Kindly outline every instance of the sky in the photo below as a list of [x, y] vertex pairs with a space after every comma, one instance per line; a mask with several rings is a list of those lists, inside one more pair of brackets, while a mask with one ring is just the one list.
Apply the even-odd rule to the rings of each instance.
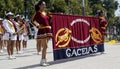
[[119, 2], [120, 2], [120, 0], [114, 0]]
[[[120, 16], [120, 8], [115, 11], [115, 16]], [[120, 0], [117, 0], [119, 4], [120, 4]]]

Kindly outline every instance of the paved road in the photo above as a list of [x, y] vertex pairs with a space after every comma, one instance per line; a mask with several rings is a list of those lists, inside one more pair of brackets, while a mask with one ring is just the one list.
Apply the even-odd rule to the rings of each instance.
[[8, 57], [6, 51], [4, 54], [0, 54], [0, 69], [120, 69], [120, 43], [119, 43], [112, 45], [108, 45], [110, 44], [105, 43], [105, 50], [106, 48], [105, 54], [102, 54], [102, 55], [99, 53], [91, 55], [84, 56], [71, 59], [69, 59], [61, 61], [53, 62], [53, 58], [52, 43], [53, 42], [49, 41], [49, 46], [47, 52], [47, 57], [50, 64], [51, 62], [51, 65], [46, 67], [43, 67], [39, 65], [40, 61], [41, 55], [37, 55], [36, 53], [35, 40], [29, 40], [28, 43], [28, 47], [24, 52], [23, 54], [19, 55], [18, 56], [15, 52], [15, 54], [17, 58], [13, 60], [8, 60]]

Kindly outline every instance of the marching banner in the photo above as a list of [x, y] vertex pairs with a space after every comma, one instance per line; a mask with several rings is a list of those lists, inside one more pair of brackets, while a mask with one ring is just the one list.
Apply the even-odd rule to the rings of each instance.
[[69, 15], [59, 14], [52, 14], [52, 24], [53, 40], [54, 60], [66, 59], [67, 58], [76, 57], [85, 55], [93, 53], [101, 52], [104, 51], [104, 44], [103, 37], [101, 33], [99, 21], [100, 20], [96, 17], [80, 16]]

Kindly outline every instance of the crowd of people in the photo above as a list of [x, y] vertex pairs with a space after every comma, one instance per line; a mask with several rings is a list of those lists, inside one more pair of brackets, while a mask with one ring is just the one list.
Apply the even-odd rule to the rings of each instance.
[[[14, 53], [14, 47], [16, 47], [16, 52], [17, 54], [21, 54], [22, 53], [25, 48], [26, 50], [27, 45], [27, 41], [29, 37], [28, 38], [29, 30], [26, 20], [25, 19], [25, 18], [20, 16], [19, 14], [15, 15], [11, 12], [9, 11], [5, 14], [5, 18], [3, 19], [4, 18], [0, 18], [0, 44], [1, 42], [0, 47], [0, 53], [3, 53], [4, 52], [3, 49], [4, 48], [8, 49], [7, 50], [7, 52], [9, 56], [8, 58], [11, 59], [15, 59], [16, 58], [13, 53]], [[23, 51], [21, 48], [21, 43], [23, 47]]]

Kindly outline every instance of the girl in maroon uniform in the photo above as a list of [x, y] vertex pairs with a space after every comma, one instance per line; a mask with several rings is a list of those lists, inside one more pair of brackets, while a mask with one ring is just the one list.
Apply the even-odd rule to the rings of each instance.
[[[104, 42], [104, 36], [108, 35], [107, 34], [106, 30], [107, 32], [106, 28], [107, 30], [107, 22], [104, 16], [104, 13], [101, 9], [98, 13], [99, 20], [100, 26], [100, 30], [102, 34], [103, 40]], [[101, 53], [105, 53], [104, 52], [104, 46], [102, 46], [103, 48], [101, 48]]]
[[49, 65], [46, 61], [46, 53], [47, 45], [49, 37], [53, 36], [52, 35], [51, 31], [49, 30], [51, 30], [51, 26], [49, 24], [49, 19], [50, 19], [46, 12], [44, 10], [46, 6], [45, 2], [43, 1], [39, 1], [35, 6], [35, 12], [36, 10], [34, 17], [33, 15], [32, 21], [33, 25], [34, 25], [38, 28], [37, 39], [39, 39], [41, 43], [42, 49], [42, 58], [40, 64], [40, 65], [45, 66]]
[[101, 30], [103, 36], [107, 34], [106, 30], [107, 26], [107, 22], [104, 16], [104, 13], [101, 9], [98, 14], [100, 22], [100, 26]]

